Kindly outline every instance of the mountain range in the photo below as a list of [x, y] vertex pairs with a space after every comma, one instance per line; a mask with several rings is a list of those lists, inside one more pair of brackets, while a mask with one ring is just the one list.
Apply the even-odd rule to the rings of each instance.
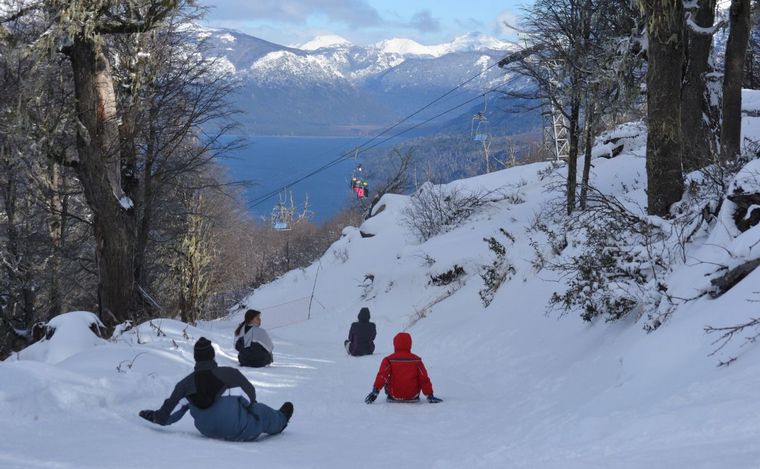
[[469, 133], [472, 114], [489, 109], [489, 119], [493, 115], [492, 131], [505, 134], [525, 131], [525, 120], [512, 118], [502, 112], [491, 113], [504, 105], [497, 105], [498, 93], [488, 93], [483, 99], [478, 96], [495, 87], [503, 89], [509, 77], [493, 63], [511, 51], [514, 46], [483, 34], [473, 33], [461, 36], [448, 43], [425, 46], [409, 39], [393, 38], [368, 46], [358, 46], [339, 36], [320, 36], [297, 46], [280, 45], [236, 31], [195, 26], [191, 33], [204, 40], [206, 56], [215, 58], [226, 73], [233, 75], [241, 83], [234, 104], [244, 112], [241, 121], [244, 133], [252, 135], [369, 135], [416, 111], [481, 72], [486, 72], [457, 89], [408, 122], [419, 123], [450, 109], [427, 127], [427, 133], [439, 127], [461, 128]]

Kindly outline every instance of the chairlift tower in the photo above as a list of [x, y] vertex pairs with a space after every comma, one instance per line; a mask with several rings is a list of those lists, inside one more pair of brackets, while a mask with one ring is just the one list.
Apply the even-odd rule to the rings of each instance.
[[480, 143], [482, 146], [486, 167], [486, 173], [491, 173], [490, 162], [490, 147], [491, 143], [490, 132], [490, 124], [486, 116], [487, 104], [487, 92], [484, 96], [484, 106], [483, 111], [480, 111], [473, 115], [471, 126], [471, 134], [473, 141]]
[[542, 113], [543, 121], [543, 140], [544, 148], [548, 154], [553, 155], [550, 159], [558, 162], [566, 160], [569, 156], [568, 122], [561, 108], [551, 102], [546, 104]]
[[[550, 160], [559, 161], [566, 160], [569, 156], [569, 143], [568, 132], [569, 124], [563, 112], [563, 103], [547, 99], [542, 107], [543, 133], [543, 151], [553, 156]], [[514, 62], [522, 60], [531, 60], [537, 66], [545, 69], [551, 74], [552, 70], [560, 68], [560, 61], [555, 60], [548, 63], [540, 62], [541, 58], [533, 57], [546, 47], [542, 44], [527, 47], [527, 39], [531, 36], [523, 34], [522, 38], [526, 43], [526, 48], [510, 54], [501, 59], [498, 64], [501, 69]], [[557, 87], [560, 83], [551, 83], [552, 88]]]
[[[564, 104], [560, 97], [559, 93], [555, 93], [557, 99], [548, 98], [546, 107], [547, 111], [543, 112], [544, 118], [544, 145], [547, 146], [547, 142], [553, 143], [552, 153], [556, 162], [568, 160], [569, 154], [569, 140], [568, 135], [569, 123], [564, 113]], [[554, 60], [543, 66], [551, 73], [552, 69], [557, 69], [561, 67], [560, 61]], [[550, 80], [550, 87], [552, 91], [558, 88], [560, 84], [554, 80]]]

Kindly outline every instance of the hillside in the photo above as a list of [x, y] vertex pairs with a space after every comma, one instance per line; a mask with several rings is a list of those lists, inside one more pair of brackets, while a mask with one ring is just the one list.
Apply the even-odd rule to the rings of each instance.
[[[653, 244], [674, 253], [669, 266], [633, 285], [641, 290], [617, 292], [635, 296], [639, 306], [619, 322], [581, 321], [581, 309], [548, 311], [550, 297], [571, 287], [573, 278], [550, 266], [571, 263], [586, 249], [582, 231], [569, 233], [561, 249], [549, 233], [558, 233], [564, 220], [553, 211], [564, 170], [541, 162], [458, 181], [443, 187], [423, 186], [422, 193], [473, 194], [488, 202], [468, 217], [422, 242], [403, 220], [413, 197], [387, 194], [362, 227], [348, 227], [318, 262], [306, 269], [294, 271], [250, 294], [244, 304], [263, 310], [263, 323], [275, 341], [275, 364], [263, 370], [243, 370], [256, 387], [260, 401], [276, 407], [288, 399], [295, 403], [295, 417], [283, 434], [251, 444], [208, 441], [196, 432], [189, 417], [170, 427], [152, 426], [137, 416], [138, 409], [157, 408], [179, 379], [192, 369], [192, 343], [203, 335], [214, 341], [220, 365], [236, 365], [231, 332], [243, 315], [236, 310], [226, 319], [189, 326], [171, 319], [158, 319], [122, 333], [109, 342], [95, 337], [86, 330], [93, 317], [83, 312], [57, 318], [57, 333], [0, 364], [0, 464], [4, 467], [199, 467], [254, 464], [270, 469], [299, 467], [550, 468], [751, 468], [760, 460], [757, 388], [760, 384], [760, 348], [737, 337], [714, 355], [716, 337], [704, 334], [704, 327], [737, 324], [757, 316], [759, 269], [715, 300], [704, 294], [723, 265], [728, 269], [757, 256], [760, 224], [740, 233], [732, 224], [733, 204], [724, 200], [716, 216], [686, 225], [692, 234], [679, 250], [678, 243]], [[369, 391], [381, 357], [391, 352], [391, 337], [403, 329], [413, 334], [413, 351], [423, 357], [441, 404], [395, 405], [380, 399], [369, 407], [361, 401]], [[594, 159], [591, 182], [604, 196], [613, 197], [631, 213], [662, 229], [677, 227], [677, 222], [646, 217], [641, 208], [646, 205], [645, 138], [639, 125], [627, 125], [613, 133], [625, 147], [619, 157]], [[359, 358], [346, 356], [342, 343], [361, 306], [369, 306], [378, 331], [376, 355]], [[507, 279], [483, 306], [485, 268], [498, 260], [484, 239], [496, 239], [507, 251], [499, 268]], [[696, 188], [679, 207], [683, 216], [704, 202], [718, 209], [699, 173], [691, 175]], [[731, 187], [759, 188], [760, 160], [749, 161]], [[431, 281], [459, 265], [463, 274], [444, 286]], [[745, 137], [760, 137], [757, 117], [745, 119]], [[635, 238], [620, 232], [615, 248], [625, 249]], [[626, 269], [644, 265], [633, 250]], [[731, 366], [715, 366], [736, 357]]]

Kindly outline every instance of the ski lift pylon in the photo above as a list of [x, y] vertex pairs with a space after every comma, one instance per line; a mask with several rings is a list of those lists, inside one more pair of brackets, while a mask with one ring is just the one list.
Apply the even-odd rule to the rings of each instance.
[[490, 125], [486, 116], [487, 106], [487, 92], [484, 96], [484, 106], [482, 111], [476, 112], [473, 116], [471, 124], [471, 135], [474, 141], [481, 142], [488, 140], [490, 132]]

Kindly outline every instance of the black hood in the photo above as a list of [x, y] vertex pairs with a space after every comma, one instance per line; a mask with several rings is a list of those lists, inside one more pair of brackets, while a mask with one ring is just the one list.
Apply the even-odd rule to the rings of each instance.
[[358, 315], [358, 320], [361, 322], [369, 322], [370, 316], [370, 312], [368, 308], [366, 307], [362, 307]]

